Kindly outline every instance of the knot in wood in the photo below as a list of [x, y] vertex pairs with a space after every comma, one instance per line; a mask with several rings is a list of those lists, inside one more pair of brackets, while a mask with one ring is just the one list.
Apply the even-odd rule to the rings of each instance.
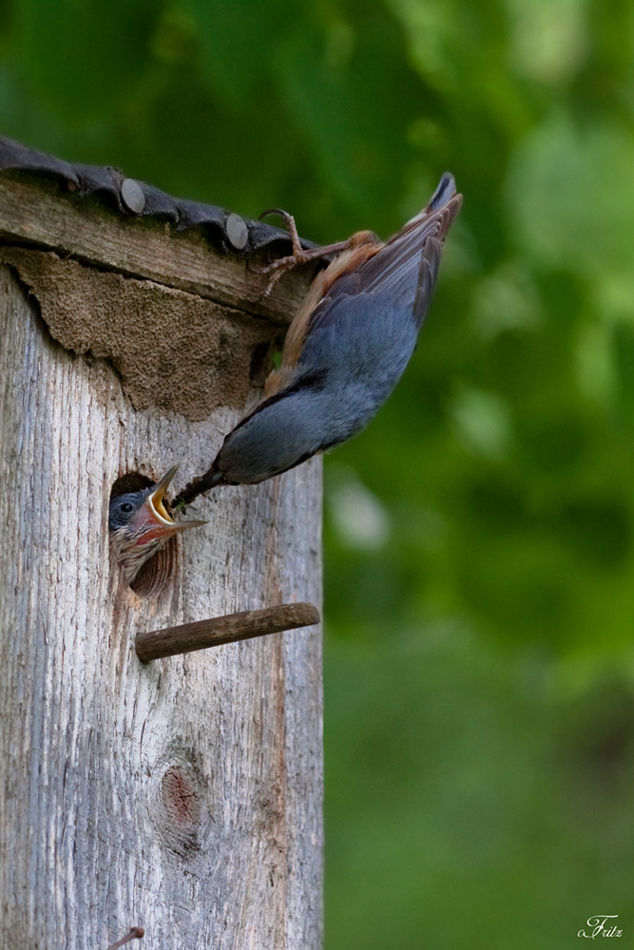
[[182, 831], [189, 829], [199, 821], [201, 812], [199, 795], [191, 776], [187, 774], [178, 766], [172, 766], [165, 771], [161, 783], [161, 791], [163, 804], [169, 820]]

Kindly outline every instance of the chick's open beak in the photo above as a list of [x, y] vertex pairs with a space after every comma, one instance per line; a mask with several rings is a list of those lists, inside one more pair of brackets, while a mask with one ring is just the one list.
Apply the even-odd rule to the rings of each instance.
[[164, 505], [163, 500], [170, 484], [179, 467], [175, 465], [167, 471], [144, 501], [135, 517], [131, 526], [134, 532], [140, 532], [139, 537], [143, 544], [158, 540], [163, 540], [175, 533], [207, 524], [206, 520], [180, 522], [174, 522]]

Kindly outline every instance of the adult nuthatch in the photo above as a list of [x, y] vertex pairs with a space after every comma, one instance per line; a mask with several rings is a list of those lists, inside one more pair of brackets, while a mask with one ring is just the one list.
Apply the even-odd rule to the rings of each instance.
[[109, 531], [115, 545], [118, 562], [123, 568], [126, 579], [129, 584], [133, 582], [143, 564], [175, 533], [206, 524], [208, 521], [194, 521], [175, 523], [166, 510], [163, 503], [164, 496], [179, 466], [177, 465], [171, 468], [158, 483], [139, 491], [121, 494], [111, 500], [109, 506]]
[[416, 346], [417, 336], [433, 294], [446, 235], [462, 204], [452, 175], [446, 172], [426, 207], [384, 244], [371, 232], [359, 232], [340, 244], [303, 251], [292, 217], [283, 213], [293, 241], [293, 256], [276, 261], [260, 272], [272, 274], [273, 283], [285, 269], [328, 254], [338, 253], [328, 267], [317, 275], [285, 338], [280, 369], [273, 371], [266, 380], [263, 401], [228, 434], [209, 471], [182, 490], [174, 502], [189, 504], [196, 496], [217, 485], [257, 484], [349, 439], [364, 428], [392, 392]]

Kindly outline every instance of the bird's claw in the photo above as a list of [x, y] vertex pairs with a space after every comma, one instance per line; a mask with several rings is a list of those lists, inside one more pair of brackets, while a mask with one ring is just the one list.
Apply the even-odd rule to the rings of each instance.
[[293, 250], [293, 258], [299, 255], [303, 252], [294, 217], [289, 213], [281, 209], [270, 209], [261, 213], [258, 220], [262, 220], [266, 216], [273, 214], [277, 215], [282, 218], [288, 230], [291, 239]]
[[260, 298], [266, 298], [270, 294], [273, 287], [285, 272], [297, 266], [307, 263], [314, 258], [314, 255], [302, 248], [294, 217], [283, 209], [273, 208], [260, 213], [259, 220], [269, 215], [275, 214], [282, 218], [291, 238], [293, 253], [261, 267], [256, 267], [250, 264], [248, 269], [259, 276], [270, 276], [269, 283]]
[[259, 217], [259, 221], [268, 215], [275, 214], [282, 218], [288, 230], [294, 252], [261, 267], [255, 267], [249, 262], [249, 270], [259, 276], [270, 276], [267, 286], [262, 294], [261, 299], [268, 297], [273, 287], [284, 273], [296, 267], [344, 250], [350, 246], [349, 240], [330, 245], [306, 249], [302, 247], [293, 215], [281, 209], [273, 208], [263, 212]]

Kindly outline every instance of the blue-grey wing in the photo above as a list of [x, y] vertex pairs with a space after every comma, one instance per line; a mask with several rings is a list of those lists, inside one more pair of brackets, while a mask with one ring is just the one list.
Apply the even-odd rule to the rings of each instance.
[[375, 291], [391, 295], [395, 303], [408, 307], [415, 324], [419, 329], [434, 293], [445, 237], [461, 206], [462, 198], [455, 193], [455, 184], [451, 175], [445, 175], [432, 199], [423, 211], [409, 222], [374, 255], [353, 272], [343, 275], [335, 281], [327, 296], [320, 302], [311, 316], [307, 334], [333, 321], [340, 312], [333, 308], [339, 298], [362, 294], [371, 296]]
[[351, 399], [351, 391], [356, 387], [369, 388], [373, 395], [370, 402], [378, 406], [387, 397], [403, 371], [416, 345], [418, 330], [408, 302], [396, 300], [390, 291], [376, 290], [372, 292], [337, 296], [329, 305], [325, 320], [320, 321], [307, 335], [297, 366], [299, 373], [294, 387], [303, 388], [308, 373], [311, 385], [319, 385], [319, 375], [328, 380], [330, 388], [343, 401]]

